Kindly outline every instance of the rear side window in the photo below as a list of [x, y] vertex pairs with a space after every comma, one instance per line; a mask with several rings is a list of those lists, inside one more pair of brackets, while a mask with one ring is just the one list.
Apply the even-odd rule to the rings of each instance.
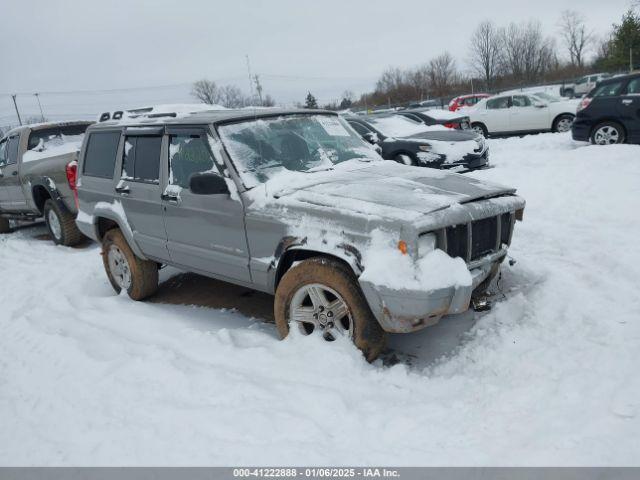
[[640, 77], [639, 77], [630, 81], [627, 87], [627, 94], [640, 94]]
[[349, 122], [349, 123], [360, 135], [364, 135], [371, 132], [371, 130], [363, 126], [362, 124], [354, 122]]
[[604, 97], [615, 96], [619, 95], [623, 84], [621, 80], [620, 82], [607, 83], [599, 86], [594, 90], [593, 97]]
[[113, 178], [115, 164], [118, 146], [120, 138], [120, 132], [97, 132], [90, 134], [87, 146], [84, 160], [83, 173], [85, 175], [106, 178]]
[[512, 105], [515, 107], [526, 107], [531, 106], [531, 102], [529, 98], [529, 97], [522, 95], [516, 95], [512, 97]]
[[158, 136], [134, 136], [125, 138], [125, 146], [123, 154], [123, 165], [121, 178], [140, 182], [155, 183], [159, 183], [159, 172], [162, 137]]
[[509, 97], [502, 97], [493, 99], [487, 101], [486, 105], [487, 109], [504, 109], [509, 107]]

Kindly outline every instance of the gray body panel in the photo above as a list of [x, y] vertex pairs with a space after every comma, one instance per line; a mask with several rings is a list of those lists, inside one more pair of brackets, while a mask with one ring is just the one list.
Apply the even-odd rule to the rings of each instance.
[[[269, 193], [259, 186], [247, 191], [224, 147], [211, 149], [216, 162], [229, 187], [230, 194], [214, 195], [196, 195], [184, 190], [175, 199], [159, 198], [167, 185], [169, 173], [165, 139], [158, 189], [143, 193], [131, 191], [127, 197], [150, 203], [148, 212], [132, 207], [113, 190], [119, 181], [121, 145], [113, 181], [82, 175], [79, 185], [80, 214], [77, 223], [83, 234], [101, 241], [100, 221], [105, 218], [116, 222], [138, 256], [271, 293], [277, 288], [279, 268], [285, 255], [294, 251], [316, 252], [337, 258], [349, 265], [357, 278], [365, 270], [362, 254], [368, 246], [373, 230], [380, 229], [392, 232], [407, 243], [410, 255], [417, 259], [417, 241], [421, 234], [432, 232], [440, 238], [446, 227], [507, 213], [512, 215], [524, 207], [524, 201], [514, 193], [514, 189], [486, 183], [459, 174], [402, 165], [382, 160], [369, 162], [354, 160], [343, 168], [311, 173], [304, 180]], [[493, 255], [468, 263], [473, 279], [472, 287], [434, 291], [390, 291], [366, 282], [359, 283], [379, 323], [388, 331], [407, 332], [425, 326], [442, 315], [466, 310], [474, 288], [493, 273], [506, 254], [506, 245], [501, 245]], [[309, 111], [249, 112], [221, 111], [195, 114], [182, 119], [148, 119], [147, 124], [165, 123], [167, 127], [182, 124], [210, 129], [211, 145], [219, 143], [216, 130], [217, 124], [268, 115], [309, 114]], [[105, 122], [89, 128], [88, 133], [120, 128], [125, 131], [128, 122]], [[151, 242], [143, 235], [153, 227], [159, 232], [159, 243]], [[86, 138], [80, 157], [80, 172], [84, 161], [87, 142]]]

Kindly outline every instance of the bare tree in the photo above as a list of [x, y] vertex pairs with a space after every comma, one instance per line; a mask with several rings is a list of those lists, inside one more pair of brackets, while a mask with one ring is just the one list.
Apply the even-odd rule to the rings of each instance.
[[588, 31], [584, 19], [584, 15], [574, 10], [566, 10], [562, 12], [559, 23], [560, 27], [560, 35], [569, 53], [571, 65], [582, 68], [584, 64], [584, 57], [586, 49], [593, 43], [594, 39], [593, 33]]
[[194, 83], [192, 87], [191, 95], [199, 100], [204, 103], [209, 104], [214, 104], [218, 103], [219, 94], [217, 86], [215, 82], [206, 79], [202, 79]]
[[503, 45], [503, 60], [506, 71], [517, 81], [536, 82], [558, 62], [555, 56], [554, 40], [543, 36], [540, 22], [531, 21], [525, 24], [518, 24], [512, 23], [505, 29], [501, 33]]
[[471, 65], [474, 70], [484, 78], [487, 89], [490, 89], [496, 76], [500, 73], [502, 54], [503, 37], [491, 21], [483, 21], [476, 29], [471, 39]]
[[227, 85], [219, 88], [218, 101], [222, 106], [229, 108], [239, 108], [245, 106], [246, 103], [246, 99], [240, 88], [232, 85]]
[[266, 94], [262, 102], [262, 106], [267, 107], [271, 107], [275, 106], [276, 103], [274, 99], [270, 94]]
[[451, 87], [457, 80], [457, 72], [455, 60], [448, 51], [429, 61], [428, 70], [429, 80], [434, 96], [440, 97], [448, 94]]

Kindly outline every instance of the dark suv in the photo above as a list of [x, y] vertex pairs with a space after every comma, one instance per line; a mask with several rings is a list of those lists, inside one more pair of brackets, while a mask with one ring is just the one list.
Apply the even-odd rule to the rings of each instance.
[[640, 73], [610, 78], [601, 82], [587, 94], [580, 104], [572, 128], [572, 135], [574, 140], [585, 141], [601, 145], [620, 143], [640, 143]]

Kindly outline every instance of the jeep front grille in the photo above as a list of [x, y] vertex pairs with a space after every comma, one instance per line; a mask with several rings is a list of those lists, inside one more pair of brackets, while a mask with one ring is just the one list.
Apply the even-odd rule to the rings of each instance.
[[506, 213], [501, 215], [478, 220], [465, 224], [461, 224], [445, 228], [441, 246], [451, 257], [461, 257], [467, 262], [476, 260], [486, 255], [497, 252], [502, 246], [510, 244], [514, 219], [512, 213]]

